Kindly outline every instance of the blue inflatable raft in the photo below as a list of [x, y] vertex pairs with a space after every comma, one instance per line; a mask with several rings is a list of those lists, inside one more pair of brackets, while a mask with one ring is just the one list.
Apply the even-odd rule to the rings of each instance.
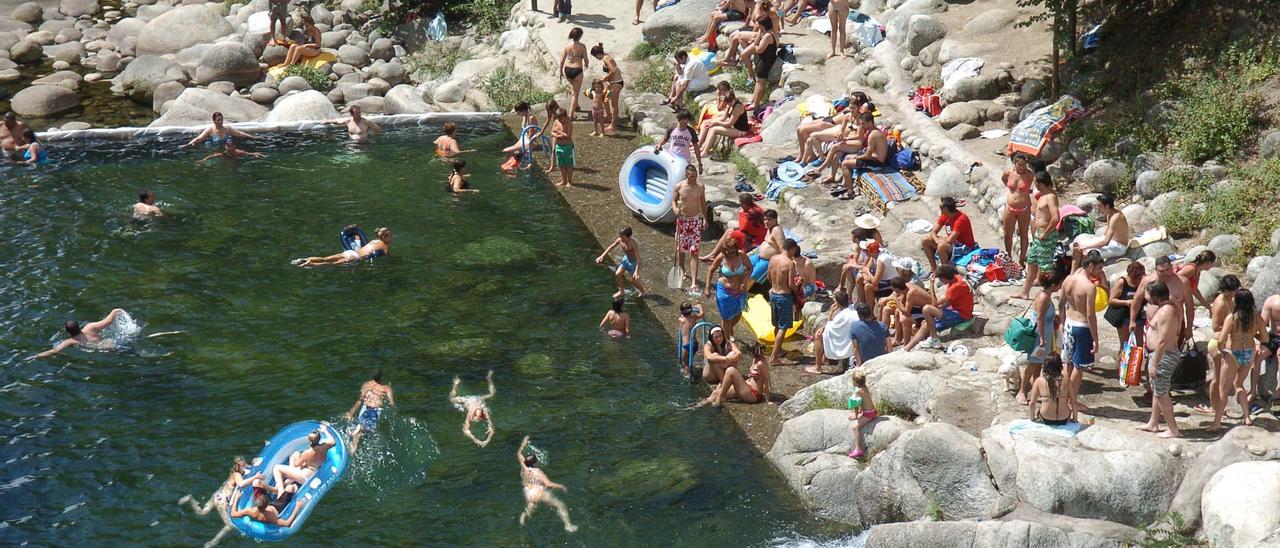
[[649, 223], [673, 223], [676, 216], [673, 206], [675, 185], [684, 178], [687, 161], [664, 150], [656, 152], [651, 144], [636, 149], [621, 166], [619, 174], [619, 182], [620, 192], [625, 205]]
[[358, 226], [352, 225], [343, 230], [340, 234], [341, 245], [344, 250], [357, 251], [364, 245], [370, 241], [362, 230]]
[[[260, 541], [280, 541], [300, 530], [307, 518], [327, 491], [341, 478], [348, 461], [348, 450], [343, 437], [334, 427], [315, 421], [300, 421], [287, 426], [275, 434], [263, 449], [248, 475], [253, 475], [262, 472], [269, 483], [273, 483], [271, 471], [276, 464], [287, 464], [290, 456], [309, 447], [308, 436], [311, 432], [318, 430], [335, 441], [335, 446], [328, 450], [325, 463], [304, 485], [280, 514], [286, 518], [293, 513], [295, 505], [304, 500], [309, 501], [298, 513], [290, 527], [286, 528], [254, 521], [247, 516], [231, 519], [232, 525], [245, 535]], [[234, 511], [247, 508], [252, 505], [253, 486], [249, 485], [241, 489]]]

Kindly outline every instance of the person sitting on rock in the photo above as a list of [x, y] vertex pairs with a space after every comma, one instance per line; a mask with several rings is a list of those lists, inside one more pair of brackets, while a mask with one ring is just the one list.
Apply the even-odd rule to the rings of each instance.
[[945, 285], [945, 292], [941, 298], [935, 298], [934, 302], [923, 307], [923, 320], [922, 325], [905, 348], [909, 352], [919, 344], [925, 348], [936, 349], [942, 348], [941, 342], [936, 339], [937, 332], [960, 324], [973, 318], [974, 298], [973, 292], [955, 267], [949, 263], [937, 267], [934, 277]]
[[951, 197], [943, 197], [940, 206], [940, 215], [929, 233], [922, 239], [921, 246], [932, 269], [936, 269], [939, 263], [952, 264], [955, 258], [961, 257], [977, 248], [971, 221], [958, 207], [956, 200]]
[[1073, 260], [1075, 264], [1079, 264], [1082, 259], [1084, 253], [1092, 249], [1097, 249], [1104, 260], [1116, 259], [1125, 255], [1128, 250], [1128, 243], [1130, 239], [1130, 231], [1128, 221], [1125, 215], [1116, 208], [1114, 196], [1103, 192], [1096, 200], [1098, 210], [1106, 220], [1107, 227], [1104, 235], [1100, 237], [1093, 234], [1082, 234], [1076, 237], [1072, 244]]
[[303, 24], [303, 32], [306, 38], [304, 42], [291, 45], [281, 66], [287, 66], [303, 62], [305, 60], [319, 55], [322, 41], [320, 32], [311, 16], [305, 14], [302, 18]]
[[687, 50], [680, 50], [674, 55], [677, 64], [670, 93], [662, 104], [668, 104], [677, 109], [681, 108], [686, 93], [698, 93], [710, 87], [710, 79], [705, 66], [700, 60], [690, 58]]
[[859, 153], [846, 156], [841, 162], [842, 187], [831, 192], [833, 196], [843, 195], [840, 199], [849, 199], [855, 194], [854, 187], [854, 172], [861, 172], [866, 170], [883, 168], [888, 165], [888, 157], [889, 151], [887, 137], [875, 124], [874, 114], [868, 113], [862, 113], [857, 116], [860, 126], [859, 131], [865, 135], [863, 148]]
[[695, 42], [700, 44], [705, 43], [713, 50], [717, 49], [716, 42], [720, 22], [739, 21], [744, 19], [748, 11], [746, 0], [720, 0], [716, 10], [711, 13], [708, 28], [704, 35], [698, 38]]

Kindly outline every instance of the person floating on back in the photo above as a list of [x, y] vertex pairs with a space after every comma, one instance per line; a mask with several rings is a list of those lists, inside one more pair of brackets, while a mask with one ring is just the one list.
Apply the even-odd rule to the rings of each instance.
[[387, 227], [380, 227], [375, 232], [376, 239], [365, 244], [356, 250], [345, 250], [340, 253], [328, 256], [319, 256], [296, 259], [292, 260], [293, 265], [303, 267], [343, 264], [363, 259], [372, 259], [389, 254], [389, 247], [392, 240], [392, 232]]
[[[461, 380], [455, 375], [449, 399], [459, 411], [463, 411], [466, 415], [462, 428], [464, 435], [483, 448], [492, 440], [495, 432], [490, 411], [485, 401], [496, 395], [496, 389], [493, 382], [493, 370], [489, 370], [487, 377], [489, 391], [487, 395], [457, 396], [457, 389]], [[482, 440], [478, 439], [472, 431], [473, 424], [484, 420], [486, 424], [486, 437]]]

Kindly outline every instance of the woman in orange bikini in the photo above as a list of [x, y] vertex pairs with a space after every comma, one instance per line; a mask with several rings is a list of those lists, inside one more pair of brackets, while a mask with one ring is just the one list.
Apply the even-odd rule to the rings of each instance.
[[1024, 152], [1017, 152], [1012, 156], [1013, 167], [1003, 173], [1002, 180], [1008, 190], [1005, 209], [1002, 215], [1005, 250], [1013, 256], [1013, 235], [1016, 228], [1020, 243], [1019, 264], [1025, 264], [1028, 248], [1032, 201], [1031, 192], [1034, 182], [1034, 172], [1029, 166], [1029, 158]]
[[695, 408], [707, 405], [719, 406], [727, 399], [735, 397], [745, 403], [769, 403], [770, 373], [764, 354], [759, 344], [755, 341], [744, 344], [747, 351], [752, 357], [752, 364], [749, 371], [749, 376], [744, 377], [737, 367], [731, 366], [725, 370], [722, 381], [711, 393], [707, 398], [694, 405]]

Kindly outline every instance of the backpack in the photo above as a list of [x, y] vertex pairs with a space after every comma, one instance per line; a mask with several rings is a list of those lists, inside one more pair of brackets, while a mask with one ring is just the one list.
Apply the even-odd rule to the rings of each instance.
[[1092, 216], [1086, 214], [1084, 215], [1074, 215], [1066, 217], [1062, 219], [1062, 231], [1067, 240], [1072, 241], [1078, 236], [1082, 234], [1093, 234], [1096, 228], [1095, 222]]
[[1012, 320], [1004, 335], [1004, 339], [1007, 344], [1016, 351], [1022, 353], [1030, 353], [1035, 349], [1038, 337], [1036, 330], [1035, 322], [1030, 318], [1024, 315]]
[[891, 155], [890, 160], [891, 166], [901, 171], [914, 171], [920, 169], [920, 159], [918, 153], [909, 148], [902, 147], [895, 153]]

